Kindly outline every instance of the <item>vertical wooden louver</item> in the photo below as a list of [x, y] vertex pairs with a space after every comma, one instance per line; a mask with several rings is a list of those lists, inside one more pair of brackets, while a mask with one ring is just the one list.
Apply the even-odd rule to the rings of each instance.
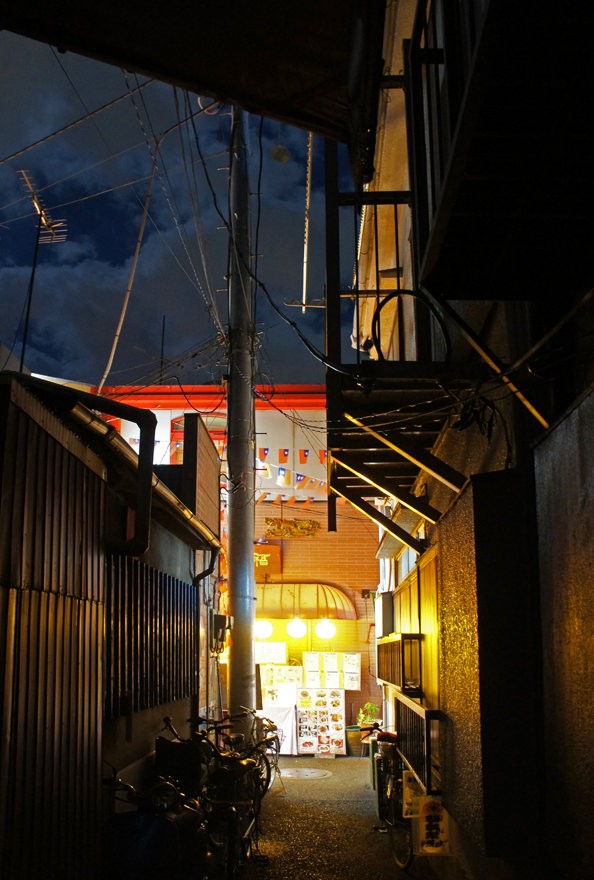
[[197, 665], [198, 661], [196, 588], [134, 559], [117, 556], [110, 559], [106, 600], [106, 718], [112, 718], [197, 694]]

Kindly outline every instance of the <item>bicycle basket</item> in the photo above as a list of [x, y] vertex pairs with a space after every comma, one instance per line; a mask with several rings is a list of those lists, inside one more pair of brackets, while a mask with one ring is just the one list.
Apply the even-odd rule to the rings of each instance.
[[157, 737], [155, 743], [155, 770], [158, 776], [172, 778], [177, 780], [183, 792], [188, 795], [195, 796], [200, 790], [206, 778], [207, 769], [195, 744], [191, 742], [181, 742], [169, 740], [163, 737]]

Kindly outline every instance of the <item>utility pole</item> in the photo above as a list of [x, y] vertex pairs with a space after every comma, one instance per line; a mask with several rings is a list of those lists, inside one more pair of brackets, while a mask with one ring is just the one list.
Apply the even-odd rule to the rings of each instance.
[[[253, 636], [256, 603], [254, 563], [254, 444], [253, 353], [255, 333], [254, 320], [254, 282], [250, 268], [249, 195], [243, 111], [233, 108], [230, 165], [230, 257], [228, 289], [229, 315], [229, 343], [230, 349], [227, 418], [228, 516], [228, 582], [230, 615], [233, 619], [230, 635], [227, 690], [228, 708], [232, 714], [240, 711], [241, 706], [254, 707], [256, 698], [256, 685]], [[244, 733], [250, 732], [246, 721]]]

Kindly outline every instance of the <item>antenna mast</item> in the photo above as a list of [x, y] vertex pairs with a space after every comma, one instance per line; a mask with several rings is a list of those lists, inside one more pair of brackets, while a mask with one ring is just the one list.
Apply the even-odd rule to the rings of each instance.
[[51, 243], [59, 243], [65, 241], [67, 236], [66, 221], [62, 220], [54, 221], [49, 212], [44, 206], [32, 182], [28, 172], [24, 170], [19, 171], [38, 216], [38, 220], [31, 274], [27, 294], [27, 300], [20, 359], [19, 372], [23, 372], [28, 333], [29, 321], [34, 281], [38, 257], [38, 249], [40, 244]]

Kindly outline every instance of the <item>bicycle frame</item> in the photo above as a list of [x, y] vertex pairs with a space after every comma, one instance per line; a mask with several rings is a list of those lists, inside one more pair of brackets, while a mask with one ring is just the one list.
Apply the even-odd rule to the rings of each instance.
[[210, 733], [222, 734], [232, 726], [228, 719], [212, 724], [204, 730], [197, 730], [194, 723], [191, 738], [185, 739], [181, 738], [168, 717], [164, 726], [176, 737], [174, 741], [158, 737], [156, 745], [156, 765], [161, 773], [167, 772], [187, 775], [195, 787], [195, 794], [204, 810], [207, 822], [207, 832], [211, 854], [223, 864], [225, 880], [232, 880], [241, 865], [245, 863], [251, 854], [252, 842], [257, 833], [257, 821], [262, 793], [260, 781], [260, 764], [255, 758], [246, 756], [235, 749], [223, 750], [208, 737]]

